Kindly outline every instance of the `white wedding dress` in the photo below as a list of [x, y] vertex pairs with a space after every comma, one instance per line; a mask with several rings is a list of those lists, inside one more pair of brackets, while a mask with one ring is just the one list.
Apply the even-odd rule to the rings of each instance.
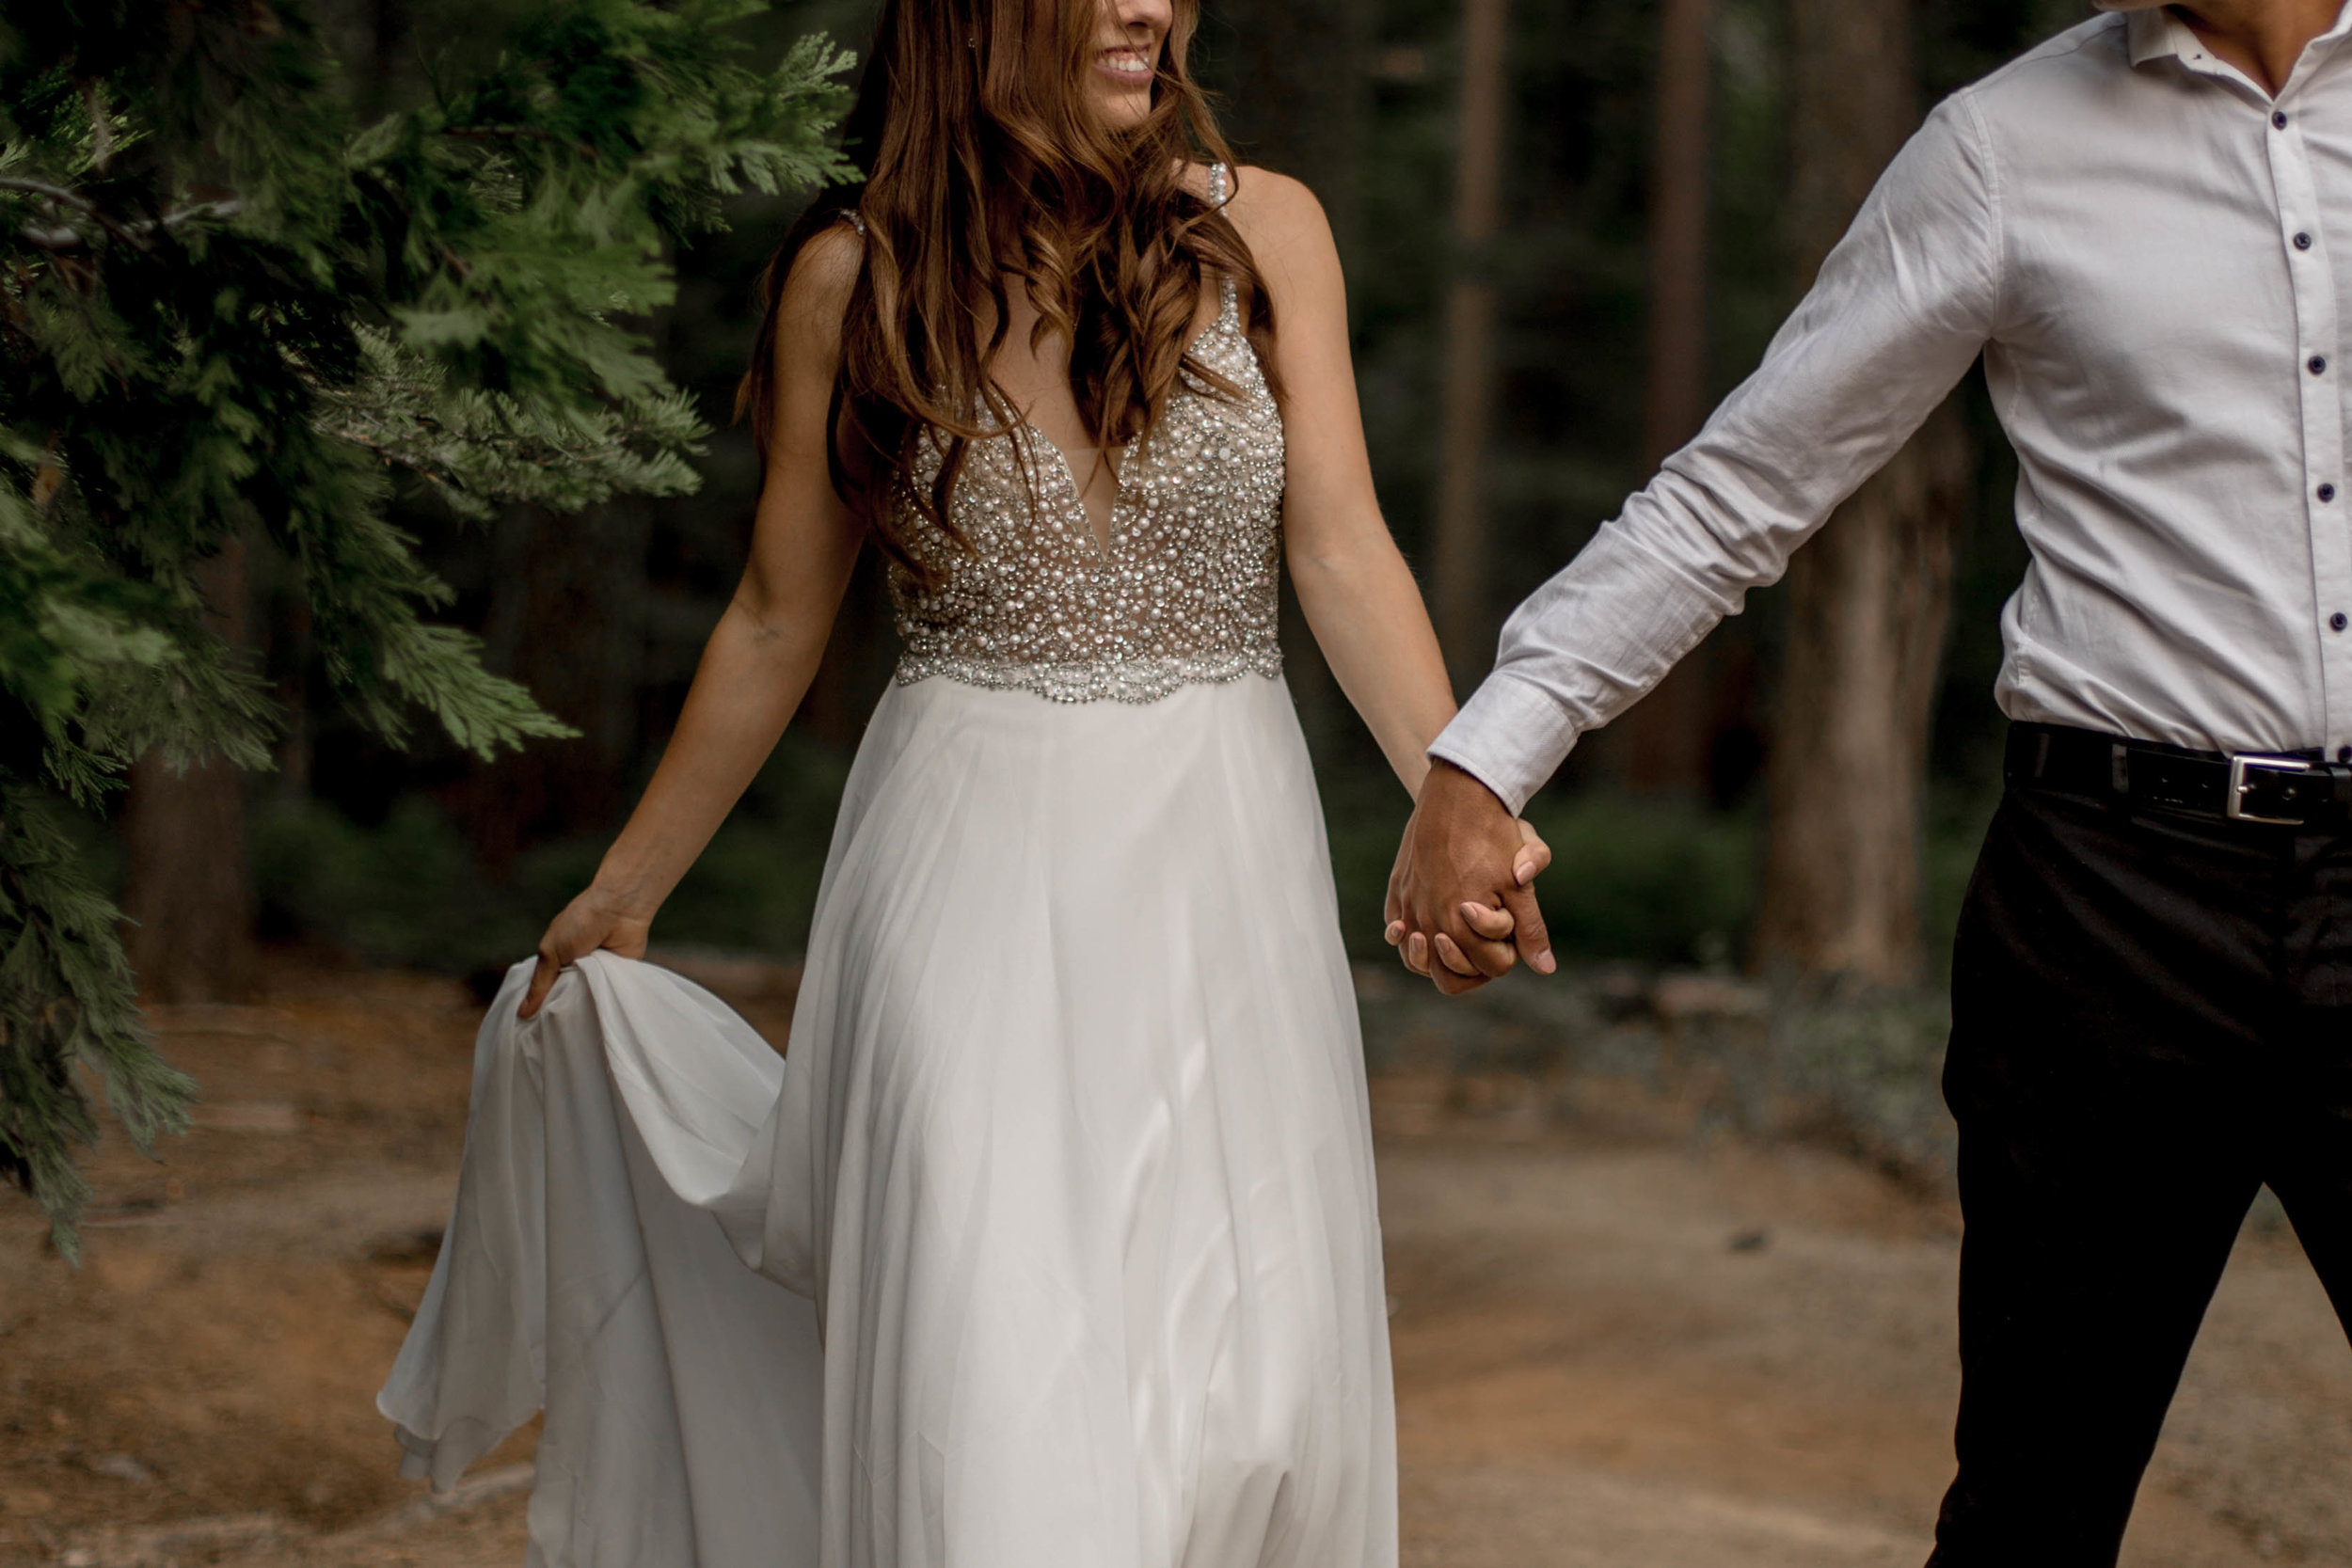
[[600, 953], [566, 972], [534, 1022], [513, 1017], [530, 966], [516, 965], [482, 1027], [459, 1199], [425, 1300], [380, 1401], [419, 1473], [445, 1484], [545, 1403], [530, 1525], [533, 1568], [1384, 1568], [1396, 1562], [1393, 1413], [1362, 1056], [1316, 793], [1274, 641], [1282, 429], [1230, 293], [1193, 353], [1243, 396], [1187, 387], [1122, 467], [1109, 549], [1097, 545], [1067, 469], [1037, 431], [974, 444], [954, 503], [968, 552], [934, 531], [922, 546], [935, 575], [893, 574], [906, 656], [857, 756], [829, 858], [786, 1059], [712, 997], [662, 969]]

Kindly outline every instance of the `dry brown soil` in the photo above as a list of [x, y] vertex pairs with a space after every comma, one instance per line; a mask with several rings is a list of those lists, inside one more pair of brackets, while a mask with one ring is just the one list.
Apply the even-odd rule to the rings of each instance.
[[[1399, 1073], [1375, 1082], [1398, 1380], [1406, 1564], [1416, 1568], [1818, 1568], [1918, 1563], [1948, 1458], [1957, 1224], [1949, 1209], [1821, 1151], [1693, 1141], [1674, 1103], [1606, 1083], [1581, 1085], [1573, 1116], [1532, 1111], [1557, 1099]], [[477, 1493], [437, 1509], [395, 1477], [393, 1447], [371, 1402], [422, 1283], [453, 1185], [478, 1006], [461, 986], [287, 955], [272, 964], [265, 1006], [156, 1010], [168, 1053], [206, 1086], [199, 1129], [151, 1164], [113, 1141], [99, 1155], [84, 1267], [67, 1269], [19, 1200], [0, 1208], [0, 1561], [109, 1568], [202, 1562], [519, 1568], [528, 1432], [485, 1462]], [[2352, 1354], [2289, 1233], [2258, 1216], [2238, 1248], [2152, 1472], [2124, 1560], [2134, 1568], [2352, 1561]], [[744, 965], [703, 975], [780, 1038], [789, 977]]]

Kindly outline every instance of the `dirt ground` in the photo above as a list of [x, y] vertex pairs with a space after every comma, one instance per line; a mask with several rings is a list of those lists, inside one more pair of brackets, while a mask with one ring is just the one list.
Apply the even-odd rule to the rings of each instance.
[[[1579, 1085], [1572, 1114], [1532, 1109], [1557, 1100], [1448, 1082], [1424, 1070], [1375, 1080], [1399, 1392], [1406, 1562], [1413, 1568], [1836, 1568], [1918, 1563], [1948, 1462], [1958, 1219], [1945, 1204], [1822, 1151], [1695, 1139], [1669, 1097], [1608, 1082]], [[0, 1207], [0, 1562], [110, 1568], [225, 1561], [252, 1568], [520, 1565], [530, 1433], [508, 1442], [458, 1497], [435, 1501], [395, 1476], [395, 1450], [371, 1402], [422, 1286], [454, 1180], [478, 1004], [460, 984], [281, 956], [263, 1006], [158, 1009], [167, 1051], [206, 1086], [198, 1130], [150, 1164], [115, 1141], [100, 1153], [83, 1268], [66, 1268], [22, 1201]], [[2352, 1561], [2352, 1355], [2290, 1232], [2259, 1210], [2235, 1255], [2151, 1473], [2124, 1560], [2135, 1568]], [[789, 1012], [788, 974], [723, 963], [697, 973], [776, 1038]]]

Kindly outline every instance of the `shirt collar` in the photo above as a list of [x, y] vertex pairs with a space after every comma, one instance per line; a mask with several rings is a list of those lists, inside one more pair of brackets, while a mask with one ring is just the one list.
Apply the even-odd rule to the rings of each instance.
[[[2131, 65], [2137, 67], [2154, 60], [2201, 53], [2202, 47], [2194, 31], [2173, 14], [2169, 6], [2126, 12], [2127, 40]], [[2344, 4], [2332, 26], [2315, 40], [2314, 44], [2333, 44], [2352, 31], [2352, 4]]]
[[2157, 59], [2178, 56], [2194, 38], [2190, 30], [2177, 20], [2168, 7], [2129, 11], [2125, 16], [2130, 59], [2133, 66], [2137, 67]]

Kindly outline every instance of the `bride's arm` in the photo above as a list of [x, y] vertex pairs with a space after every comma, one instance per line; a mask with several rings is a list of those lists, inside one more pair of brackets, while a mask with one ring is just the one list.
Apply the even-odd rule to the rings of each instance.
[[844, 228], [815, 235], [800, 253], [784, 292], [778, 317], [775, 414], [766, 479], [757, 508], [750, 560], [739, 585], [707, 643], [676, 728], [646, 791], [604, 859], [592, 884], [553, 920], [537, 947], [537, 963], [519, 1016], [534, 1015], [562, 966], [600, 948], [641, 957], [654, 914], [706, 846], [772, 750], [814, 677], [861, 545], [861, 531], [832, 488], [827, 465], [827, 418], [843, 312], [859, 260], [858, 241]]
[[1429, 767], [1424, 749], [1456, 710], [1438, 643], [1417, 585], [1389, 532], [1375, 495], [1356, 392], [1348, 339], [1343, 278], [1327, 218], [1313, 195], [1298, 182], [1258, 168], [1242, 169], [1229, 214], [1251, 249], [1271, 297], [1275, 320], [1274, 366], [1281, 385], [1287, 453], [1283, 515], [1287, 566], [1304, 615], [1343, 692], [1365, 721], [1402, 783], [1416, 798]]
[[[1228, 214], [1248, 244], [1268, 289], [1275, 317], [1274, 362], [1281, 385], [1287, 454], [1283, 518], [1288, 569], [1304, 615], [1343, 690], [1373, 732], [1394, 771], [1417, 800], [1429, 768], [1426, 748], [1456, 711], [1439, 647], [1417, 584], [1395, 545], [1378, 507], [1356, 391], [1348, 338], [1343, 277], [1327, 221], [1312, 194], [1297, 182], [1259, 169], [1243, 169]], [[1520, 887], [1495, 890], [1493, 903], [1518, 916], [1518, 949], [1539, 968], [1549, 968], [1549, 944], [1532, 895]], [[1523, 879], [1549, 863], [1549, 853], [1533, 836], [1518, 863]], [[1493, 941], [1488, 968], [1507, 967], [1511, 943]], [[1482, 935], [1509, 935], [1511, 923], [1498, 920]]]

